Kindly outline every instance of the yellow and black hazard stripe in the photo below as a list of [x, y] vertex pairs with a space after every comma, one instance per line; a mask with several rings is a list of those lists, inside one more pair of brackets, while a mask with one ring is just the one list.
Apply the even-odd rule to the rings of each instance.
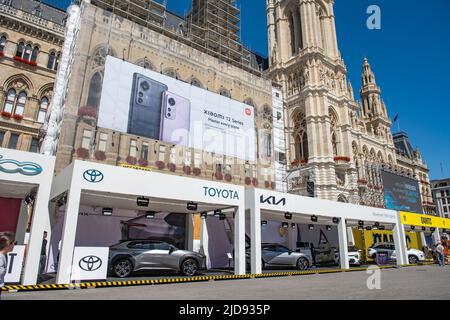
[[[142, 286], [145, 285], [156, 285], [193, 282], [217, 281], [241, 279], [255, 279], [260, 278], [283, 277], [308, 275], [319, 274], [327, 274], [343, 272], [354, 272], [367, 270], [367, 267], [356, 267], [348, 269], [313, 269], [302, 271], [282, 272], [278, 272], [259, 274], [231, 275], [196, 276], [192, 277], [163, 278], [159, 279], [140, 280], [114, 281], [89, 282], [66, 284], [49, 284], [27, 285], [8, 285], [1, 288], [2, 291], [11, 292], [38, 291], [43, 290], [59, 290], [82, 289], [113, 287]], [[393, 265], [379, 266], [380, 269], [395, 268]], [[401, 267], [414, 266], [412, 265], [404, 265]], [[421, 265], [431, 264], [433, 263], [424, 263]]]

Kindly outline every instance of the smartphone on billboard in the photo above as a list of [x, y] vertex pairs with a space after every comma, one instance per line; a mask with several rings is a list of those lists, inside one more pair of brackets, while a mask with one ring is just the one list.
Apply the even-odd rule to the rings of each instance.
[[190, 124], [191, 104], [189, 100], [176, 94], [167, 91], [162, 94], [163, 106], [163, 110], [161, 115], [160, 132], [160, 140], [169, 143], [177, 145], [182, 145], [189, 147]]
[[168, 87], [164, 84], [138, 73], [134, 73], [128, 122], [128, 128], [127, 133], [143, 137], [154, 139], [159, 139], [160, 133], [160, 125], [162, 101], [163, 92], [167, 91]]

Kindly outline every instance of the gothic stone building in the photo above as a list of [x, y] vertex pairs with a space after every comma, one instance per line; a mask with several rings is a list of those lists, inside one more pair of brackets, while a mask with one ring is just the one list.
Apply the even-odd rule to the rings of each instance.
[[[352, 86], [347, 79], [347, 70], [339, 51], [335, 25], [334, 1], [329, 0], [301, 1], [295, 0], [267, 0], [267, 9], [269, 44], [270, 77], [282, 86], [285, 107], [287, 156], [290, 165], [288, 176], [288, 191], [304, 194], [311, 193], [307, 188], [307, 180], [315, 182], [315, 196], [327, 199], [380, 207], [384, 206], [383, 191], [380, 172], [383, 166], [412, 176], [416, 172], [416, 168], [399, 160], [391, 130], [391, 123], [372, 69], [367, 59], [364, 58], [361, 89], [359, 93], [360, 101], [356, 101]], [[420, 180], [429, 183], [429, 176], [424, 170]], [[423, 167], [424, 163], [418, 163], [419, 167]]]
[[52, 96], [52, 92], [61, 49], [64, 39], [64, 28], [65, 12], [34, 0], [0, 0], [0, 106], [1, 110], [0, 123], [0, 147], [35, 152], [39, 152], [39, 130], [44, 122]]

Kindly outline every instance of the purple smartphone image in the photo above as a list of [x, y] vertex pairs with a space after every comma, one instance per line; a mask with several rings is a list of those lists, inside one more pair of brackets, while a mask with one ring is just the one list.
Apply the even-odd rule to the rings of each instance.
[[191, 104], [189, 100], [173, 93], [167, 91], [163, 93], [163, 110], [161, 114], [160, 135], [160, 140], [169, 143], [177, 145], [182, 145], [189, 148], [189, 146]]

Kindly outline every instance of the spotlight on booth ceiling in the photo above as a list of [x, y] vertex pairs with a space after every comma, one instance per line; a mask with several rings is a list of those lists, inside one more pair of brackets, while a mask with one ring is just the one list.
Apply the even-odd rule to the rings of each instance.
[[377, 228], [382, 231], [386, 229], [385, 226], [381, 225]]
[[105, 216], [111, 216], [113, 212], [113, 209], [111, 208], [103, 208], [102, 210], [102, 214]]
[[214, 210], [214, 216], [216, 217], [220, 217], [222, 213], [222, 211], [220, 210]]
[[415, 226], [412, 226], [410, 227], [413, 232], [415, 230]]
[[309, 230], [314, 230], [314, 226], [315, 225], [311, 224], [308, 226]]
[[208, 218], [207, 217], [207, 212], [202, 212], [201, 214], [201, 218], [204, 219]]
[[285, 216], [285, 219], [290, 220], [292, 220], [292, 215], [293, 217], [292, 213], [286, 212], [284, 216]]
[[225, 220], [226, 218], [225, 214], [220, 214], [219, 216], [219, 220]]
[[149, 200], [150, 202], [149, 198], [142, 197], [138, 197], [137, 200], [137, 206], [142, 207], [148, 207], [149, 205]]
[[187, 210], [194, 211], [196, 211], [198, 208], [198, 204], [191, 201], [187, 203]]
[[422, 231], [426, 231], [426, 227], [422, 227]]
[[148, 219], [154, 219], [155, 217], [155, 212], [149, 211], [147, 211], [145, 215], [145, 218]]
[[318, 217], [314, 215], [312, 216], [311, 217], [311, 221], [313, 222], [317, 222], [318, 221]]
[[367, 226], [366, 229], [368, 231], [372, 230], [372, 227], [371, 226]]
[[294, 223], [292, 223], [291, 226], [292, 228], [296, 228], [296, 224]]
[[374, 225], [374, 226], [378, 228], [380, 225], [380, 223], [379, 222], [375, 222]]
[[328, 225], [327, 224], [326, 229], [327, 231], [331, 231], [332, 227]]
[[261, 223], [262, 226], [265, 226], [269, 223], [265, 220], [262, 220]]
[[289, 227], [289, 223], [285, 222], [283, 222], [282, 225], [283, 228], [288, 228]]
[[333, 217], [332, 221], [334, 224], [338, 224], [340, 220], [339, 218], [335, 217]]
[[[431, 232], [435, 232], [436, 230], [436, 228], [432, 227], [430, 229]], [[445, 234], [445, 229], [443, 231]]]
[[360, 220], [359, 222], [358, 220], [358, 224], [360, 227], [364, 227], [364, 221]]

